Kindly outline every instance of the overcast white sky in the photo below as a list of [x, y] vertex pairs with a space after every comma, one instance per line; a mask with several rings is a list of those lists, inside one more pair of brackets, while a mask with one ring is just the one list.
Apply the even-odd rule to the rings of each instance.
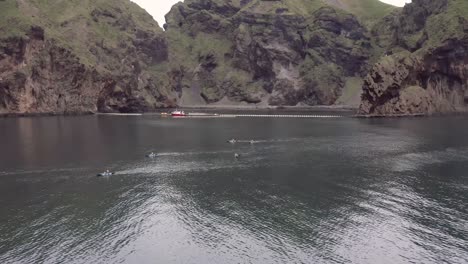
[[[148, 11], [159, 24], [162, 27], [165, 22], [164, 16], [168, 13], [171, 7], [176, 3], [181, 0], [132, 0]], [[399, 6], [403, 6], [405, 2], [411, 2], [411, 0], [382, 0], [380, 1]]]

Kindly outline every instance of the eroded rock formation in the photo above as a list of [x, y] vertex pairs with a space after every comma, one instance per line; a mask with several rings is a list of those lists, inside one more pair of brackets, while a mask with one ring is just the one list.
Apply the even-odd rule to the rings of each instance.
[[438, 1], [414, 0], [412, 4], [406, 6], [401, 15], [394, 20], [392, 45], [389, 50], [392, 55], [382, 58], [371, 70], [364, 83], [362, 101], [360, 109], [360, 114], [383, 116], [389, 115], [430, 114], [466, 111], [468, 107], [468, 31], [466, 15], [468, 10], [463, 11], [462, 1], [450, 0]]
[[[198, 87], [204, 103], [215, 103], [225, 99], [233, 103], [243, 102], [277, 106], [314, 105], [330, 105], [335, 103], [342, 93], [348, 78], [364, 76], [368, 70], [369, 60], [373, 51], [368, 30], [354, 15], [331, 5], [326, 1], [304, 2], [307, 7], [299, 13], [291, 1], [242, 1], [237, 4], [230, 1], [201, 1], [193, 0], [177, 4], [166, 17], [168, 22], [165, 26], [171, 49], [184, 52], [182, 64], [186, 65], [185, 69], [194, 69], [183, 77], [187, 89]], [[178, 48], [179, 42], [184, 42], [185, 46]], [[173, 62], [177, 61], [177, 57], [173, 56]]]
[[[124, 112], [137, 112], [153, 110], [157, 108], [176, 105], [171, 92], [166, 90], [163, 76], [154, 73], [151, 68], [162, 63], [168, 59], [167, 43], [162, 32], [149, 15], [136, 5], [124, 0], [114, 1], [110, 6], [108, 1], [100, 0], [80, 3], [72, 2], [61, 6], [66, 15], [55, 17], [47, 5], [40, 4], [36, 1], [18, 1], [6, 0], [0, 2], [1, 12], [5, 12], [0, 29], [1, 34], [0, 43], [0, 113], [53, 113]], [[50, 1], [50, 8], [55, 11], [55, 1]]]
[[[0, 113], [49, 113], [136, 112], [152, 111], [161, 107], [219, 105], [302, 106], [343, 104], [360, 106], [359, 112], [364, 115], [397, 115], [465, 111], [467, 103], [467, 63], [468, 7], [465, 0], [416, 0], [401, 10], [376, 1], [352, 0], [186, 0], [175, 5], [166, 17], [165, 33], [144, 10], [128, 0], [92, 0], [75, 1], [49, 0], [46, 5], [41, 1], [0, 0]], [[362, 93], [362, 102], [355, 100]]]

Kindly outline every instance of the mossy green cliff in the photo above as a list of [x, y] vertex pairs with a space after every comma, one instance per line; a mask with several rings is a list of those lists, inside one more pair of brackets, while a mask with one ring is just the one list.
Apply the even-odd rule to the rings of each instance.
[[[375, 49], [369, 32], [379, 17], [383, 17], [397, 9], [377, 1], [368, 0], [336, 1], [313, 0], [253, 1], [187, 0], [174, 6], [166, 17], [167, 23], [165, 27], [169, 45], [170, 55], [170, 66], [179, 78], [173, 89], [180, 91], [180, 105], [227, 104], [237, 105], [241, 103], [249, 104], [281, 106], [312, 105], [331, 105], [337, 103], [356, 104], [360, 101], [351, 102], [350, 98], [359, 98], [359, 81], [366, 75], [370, 62], [384, 51]], [[352, 96], [342, 96], [351, 92]]]
[[123, 112], [146, 111], [164, 106], [176, 104], [159, 74], [149, 69], [168, 59], [167, 43], [161, 28], [144, 10], [127, 0], [2, 0], [0, 6], [0, 113], [75, 113], [105, 111], [119, 111]]
[[417, 114], [428, 114], [467, 111], [468, 102], [468, 2], [464, 0], [413, 0], [413, 3], [408, 5], [400, 12], [387, 17], [378, 25], [374, 33], [378, 40], [386, 47], [388, 56], [384, 56], [371, 70], [364, 83], [362, 101], [359, 112], [364, 115], [379, 116]]
[[415, 0], [404, 8], [398, 8], [384, 4], [376, 0], [186, 0], [175, 5], [166, 17], [165, 31], [142, 9], [128, 0], [0, 0], [0, 113], [145, 112], [164, 107], [220, 105], [288, 106], [341, 105], [360, 107], [360, 113], [367, 115], [384, 115], [459, 111], [466, 108], [468, 5], [465, 0]]

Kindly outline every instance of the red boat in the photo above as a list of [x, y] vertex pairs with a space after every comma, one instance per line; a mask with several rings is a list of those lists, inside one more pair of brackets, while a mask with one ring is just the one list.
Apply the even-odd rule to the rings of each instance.
[[171, 114], [171, 116], [176, 117], [184, 117], [188, 115], [183, 111], [177, 110], [173, 111]]

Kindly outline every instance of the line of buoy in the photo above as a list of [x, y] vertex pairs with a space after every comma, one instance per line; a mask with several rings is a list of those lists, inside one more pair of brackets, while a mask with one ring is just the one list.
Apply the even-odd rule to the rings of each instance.
[[344, 116], [334, 115], [264, 115], [246, 114], [221, 114], [220, 117], [251, 117], [270, 118], [341, 118]]

